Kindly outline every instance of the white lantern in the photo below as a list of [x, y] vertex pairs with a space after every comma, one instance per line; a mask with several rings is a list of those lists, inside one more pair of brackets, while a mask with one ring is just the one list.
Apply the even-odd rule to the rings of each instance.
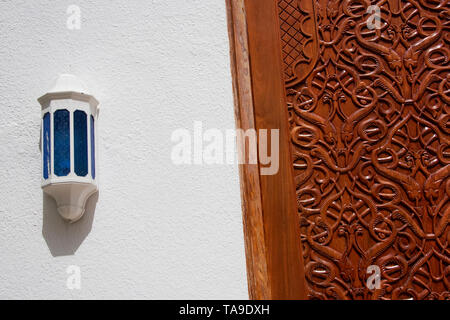
[[80, 219], [84, 213], [87, 199], [98, 190], [96, 171], [96, 159], [97, 151], [96, 134], [98, 111], [98, 101], [88, 93], [84, 85], [76, 76], [64, 74], [58, 78], [54, 87], [47, 93], [38, 99], [42, 109], [41, 145], [42, 157], [42, 190], [56, 200], [58, 211], [64, 219], [74, 222]]

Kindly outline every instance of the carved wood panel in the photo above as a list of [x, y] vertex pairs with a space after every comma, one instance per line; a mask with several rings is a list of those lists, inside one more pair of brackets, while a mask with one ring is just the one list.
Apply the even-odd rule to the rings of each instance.
[[[312, 299], [450, 299], [450, 165], [450, 64], [450, 2], [446, 0], [344, 0], [278, 0], [281, 42], [297, 199], [308, 295]], [[367, 288], [368, 266], [381, 267], [380, 289]], [[368, 22], [373, 12], [367, 13], [369, 5], [377, 5], [381, 14], [380, 24], [374, 28]]]

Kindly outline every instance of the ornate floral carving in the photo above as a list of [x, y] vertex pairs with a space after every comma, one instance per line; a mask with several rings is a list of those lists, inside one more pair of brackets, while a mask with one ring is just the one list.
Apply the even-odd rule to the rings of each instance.
[[[450, 63], [450, 2], [443, 0], [430, 1], [381, 0], [279, 0], [280, 25], [291, 137], [294, 154], [295, 181], [308, 291], [311, 299], [450, 299], [450, 73]], [[366, 287], [369, 265], [378, 265], [381, 270], [381, 288], [372, 290]], [[371, 5], [378, 5], [381, 13], [380, 29], [370, 29], [367, 22], [370, 15], [366, 9]]]

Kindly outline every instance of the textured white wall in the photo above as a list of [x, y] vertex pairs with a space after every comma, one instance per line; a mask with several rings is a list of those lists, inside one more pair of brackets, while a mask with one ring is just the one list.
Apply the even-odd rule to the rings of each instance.
[[[184, 127], [192, 131], [194, 121], [203, 121], [204, 127], [224, 129], [234, 128], [233, 107], [224, 0], [78, 1], [9, 0], [0, 2], [0, 108], [0, 298], [73, 298], [216, 299], [247, 299], [244, 251], [237, 165], [199, 166], [174, 166], [170, 158], [172, 144], [170, 137], [173, 130]], [[97, 204], [91, 199], [88, 204], [88, 212], [82, 221], [70, 226], [63, 222], [56, 213], [53, 200], [43, 196], [40, 186], [40, 153], [38, 148], [40, 109], [36, 99], [47, 91], [59, 73], [72, 73], [82, 78], [101, 103], [99, 123], [99, 153], [100, 192]], [[80, 265], [82, 276], [82, 290], [68, 290], [66, 286], [66, 268], [70, 265]], [[68, 30], [66, 8], [72, 4], [80, 6], [82, 13], [81, 30]]]

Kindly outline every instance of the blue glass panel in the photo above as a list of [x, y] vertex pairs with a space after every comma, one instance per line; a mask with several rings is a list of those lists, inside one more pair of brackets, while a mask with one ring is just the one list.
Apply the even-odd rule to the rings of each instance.
[[60, 176], [67, 176], [70, 172], [70, 115], [68, 110], [57, 110], [54, 114], [54, 171], [55, 175]]
[[51, 143], [50, 139], [51, 135], [50, 120], [50, 113], [46, 112], [43, 118], [43, 139], [42, 144], [43, 150], [43, 175], [44, 179], [48, 179], [50, 173], [51, 163]]
[[94, 118], [91, 114], [90, 119], [90, 130], [91, 134], [90, 138], [91, 144], [91, 174], [93, 179], [95, 179], [95, 137]]
[[74, 169], [75, 173], [79, 176], [86, 176], [88, 172], [88, 156], [87, 133], [87, 116], [84, 111], [76, 110], [74, 113]]

